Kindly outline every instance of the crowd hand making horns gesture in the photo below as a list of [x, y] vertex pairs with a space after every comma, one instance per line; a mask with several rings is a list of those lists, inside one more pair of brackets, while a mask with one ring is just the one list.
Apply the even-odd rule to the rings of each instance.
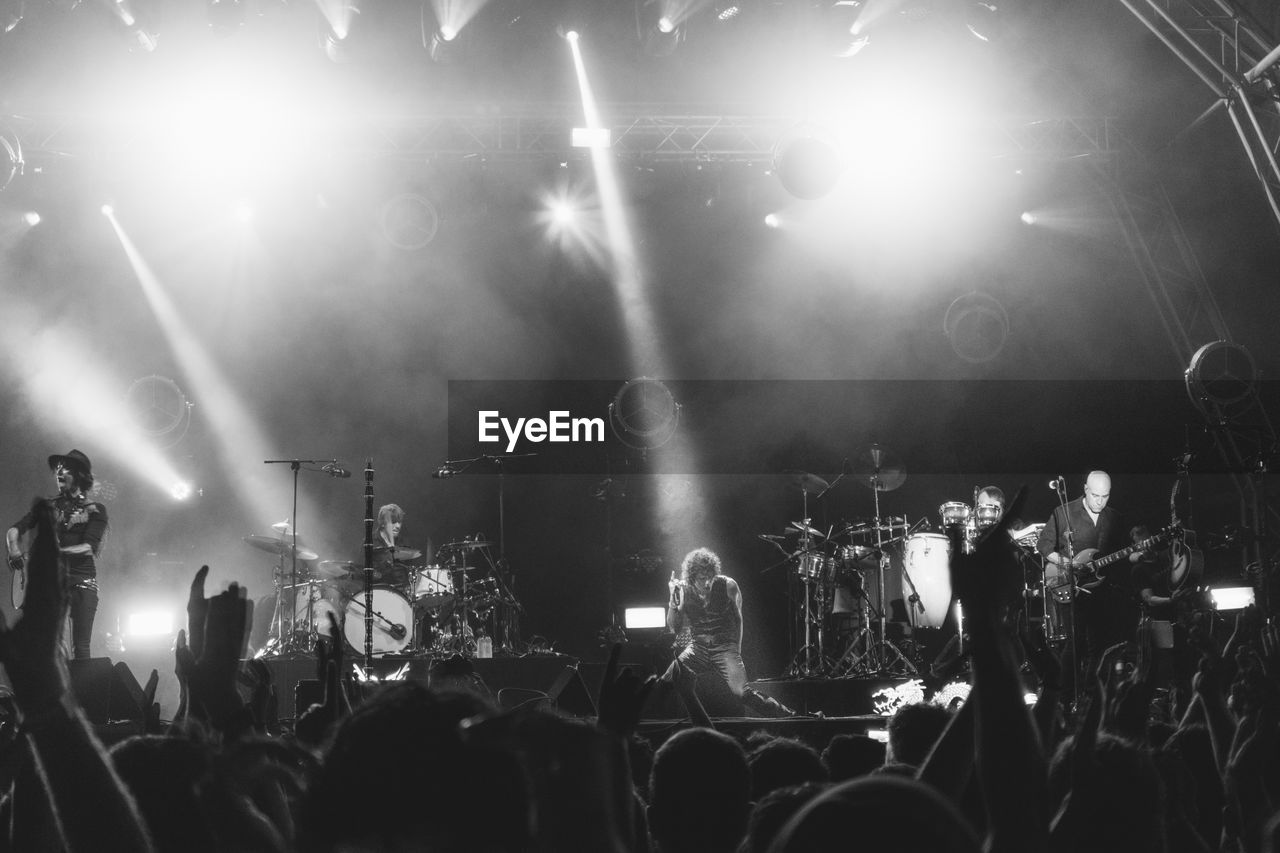
[[17, 824], [56, 815], [56, 830], [68, 853], [109, 849], [150, 852], [153, 846], [134, 802], [115, 771], [71, 693], [69, 676], [59, 641], [68, 610], [65, 566], [61, 564], [52, 508], [47, 502], [37, 499], [34, 509], [36, 535], [27, 561], [30, 574], [22, 616], [12, 627], [0, 615], [0, 661], [6, 669], [21, 719], [20, 734], [27, 739], [35, 758], [40, 791], [14, 792], [29, 804], [47, 796], [53, 811], [29, 808], [15, 811], [13, 836], [24, 834]]

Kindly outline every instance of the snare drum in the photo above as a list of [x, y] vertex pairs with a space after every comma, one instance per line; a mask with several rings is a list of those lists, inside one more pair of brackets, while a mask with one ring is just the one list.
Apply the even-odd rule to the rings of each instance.
[[454, 595], [453, 581], [450, 571], [437, 565], [432, 565], [416, 571], [412, 579], [412, 594], [414, 602], [418, 605], [432, 609], [443, 607], [453, 601]]
[[[909, 537], [905, 544], [903, 558], [904, 573], [903, 582], [903, 594], [907, 599], [906, 604], [908, 620], [913, 627], [941, 627], [947, 615], [952, 593], [949, 574], [950, 542], [947, 536], [931, 533], [917, 533]], [[913, 603], [909, 600], [913, 592], [919, 601]]]
[[970, 507], [962, 502], [947, 502], [940, 505], [938, 510], [943, 528], [954, 525], [961, 526], [965, 525], [969, 520], [971, 513]]
[[[373, 633], [373, 655], [378, 656], [401, 653], [412, 644], [414, 637], [414, 617], [413, 608], [408, 598], [394, 588], [380, 585], [372, 590]], [[365, 597], [362, 592], [347, 603], [344, 614], [343, 634], [351, 650], [362, 655], [365, 647]]]

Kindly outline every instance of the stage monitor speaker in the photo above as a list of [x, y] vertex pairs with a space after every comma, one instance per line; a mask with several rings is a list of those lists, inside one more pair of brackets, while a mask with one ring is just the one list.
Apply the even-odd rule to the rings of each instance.
[[111, 721], [143, 721], [143, 690], [127, 666], [122, 662], [113, 665], [111, 659], [103, 657], [68, 661], [72, 692], [91, 723], [99, 726]]

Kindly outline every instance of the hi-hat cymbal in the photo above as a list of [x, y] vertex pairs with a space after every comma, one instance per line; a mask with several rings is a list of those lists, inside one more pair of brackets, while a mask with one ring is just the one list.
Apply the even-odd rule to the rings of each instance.
[[891, 491], [902, 485], [907, 475], [905, 466], [900, 458], [891, 449], [879, 444], [873, 444], [859, 450], [850, 459], [851, 477], [865, 486], [880, 491]]
[[[250, 535], [243, 537], [243, 541], [253, 547], [273, 554], [289, 556], [293, 554], [293, 547], [291, 543], [272, 536]], [[318, 554], [298, 545], [296, 553], [299, 560], [308, 561], [318, 559]]]
[[825, 535], [820, 531], [807, 524], [802, 521], [793, 521], [788, 525], [792, 530], [798, 532], [803, 533], [820, 538], [825, 538]]
[[293, 529], [288, 519], [271, 525], [272, 529], [286, 535], [290, 535], [293, 533]]
[[786, 469], [783, 473], [789, 476], [792, 484], [798, 486], [808, 494], [819, 494], [829, 489], [830, 485], [827, 481], [818, 475], [795, 469]]

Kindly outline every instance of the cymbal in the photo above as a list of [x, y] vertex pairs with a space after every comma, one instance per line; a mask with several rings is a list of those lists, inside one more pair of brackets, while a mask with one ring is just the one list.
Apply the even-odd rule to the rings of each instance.
[[856, 524], [851, 523], [841, 531], [839, 535], [848, 535], [854, 537], [877, 532], [891, 532], [911, 527], [905, 516], [899, 517], [889, 516], [878, 519], [869, 519]]
[[905, 466], [900, 458], [891, 449], [879, 444], [872, 444], [860, 450], [850, 459], [851, 477], [863, 485], [878, 491], [891, 491], [902, 485], [907, 475]]
[[831, 486], [824, 478], [811, 473], [794, 469], [787, 469], [782, 472], [788, 475], [793, 485], [799, 486], [802, 490], [809, 494], [818, 494], [827, 490]]
[[463, 550], [485, 548], [492, 547], [492, 542], [480, 540], [465, 540], [461, 541], [447, 543], [441, 546], [441, 551], [452, 550]]
[[[278, 555], [291, 555], [294, 551], [291, 543], [274, 536], [250, 535], [243, 537], [243, 541], [252, 547]], [[318, 559], [318, 554], [299, 545], [296, 553], [299, 560], [308, 561]]]
[[398, 546], [386, 546], [373, 549], [377, 553], [392, 553], [393, 561], [410, 560], [419, 558], [422, 554], [421, 550], [400, 547]]
[[792, 521], [788, 526], [793, 530], [802, 533], [806, 533], [811, 536], [815, 536], [819, 538], [825, 538], [825, 535], [820, 531], [800, 521]]
[[315, 570], [315, 574], [322, 578], [335, 579], [350, 577], [358, 571], [352, 561], [342, 561], [326, 560], [320, 562]]

